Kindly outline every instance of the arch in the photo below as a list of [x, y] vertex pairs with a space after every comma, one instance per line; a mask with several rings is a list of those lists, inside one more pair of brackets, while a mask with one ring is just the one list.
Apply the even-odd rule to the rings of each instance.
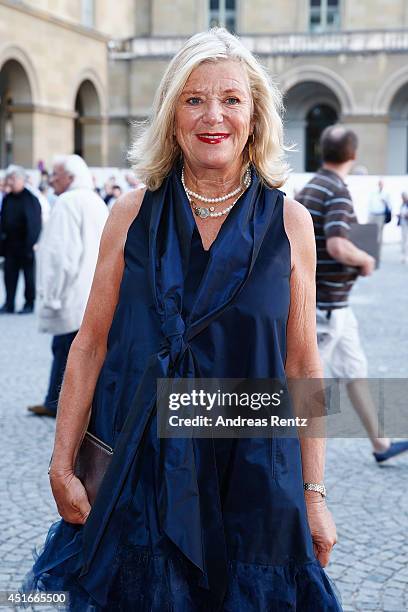
[[73, 87], [71, 97], [71, 107], [74, 111], [78, 93], [81, 87], [84, 82], [89, 82], [94, 88], [98, 98], [100, 106], [100, 115], [105, 118], [108, 106], [107, 103], [106, 91], [98, 74], [92, 69], [84, 69], [78, 76]]
[[99, 118], [101, 114], [101, 106], [99, 97], [96, 89], [91, 81], [87, 79], [82, 82], [77, 92], [75, 103], [75, 111], [79, 113], [81, 116]]
[[320, 137], [323, 131], [327, 126], [332, 125], [338, 121], [338, 114], [335, 108], [331, 104], [319, 103], [313, 106], [308, 112], [306, 116], [305, 137], [305, 170], [309, 172], [316, 172], [321, 163], [320, 144]]
[[104, 114], [103, 102], [100, 95], [100, 82], [96, 87], [94, 79], [89, 78], [89, 72], [85, 72], [81, 75], [86, 77], [80, 82], [76, 92], [74, 105], [75, 111], [75, 117], [73, 126], [74, 134], [74, 152], [82, 156], [89, 165], [96, 166], [103, 165], [105, 143], [106, 129]]
[[284, 94], [297, 85], [306, 81], [319, 83], [332, 91], [339, 101], [341, 106], [342, 114], [346, 115], [354, 113], [355, 103], [352, 91], [345, 81], [339, 77], [336, 73], [327, 68], [315, 65], [300, 65], [284, 74], [281, 80], [281, 88]]
[[318, 144], [322, 130], [327, 126], [337, 121], [343, 112], [341, 102], [333, 91], [326, 85], [316, 81], [302, 80], [286, 91], [285, 100], [286, 112], [285, 116], [286, 122], [286, 137], [290, 145], [294, 143], [298, 149], [289, 154], [289, 161], [296, 172], [315, 171], [319, 163]]
[[24, 50], [22, 48], [13, 45], [5, 48], [0, 51], [0, 69], [1, 71], [7, 62], [12, 60], [20, 64], [27, 76], [31, 93], [31, 101], [34, 105], [38, 104], [41, 98], [40, 87], [37, 73], [31, 60]]
[[285, 92], [284, 97], [286, 112], [286, 120], [303, 120], [309, 111], [315, 106], [320, 105], [332, 106], [339, 117], [343, 113], [343, 108], [340, 101], [335, 92], [325, 85], [319, 82], [306, 80], [299, 82]]
[[393, 94], [392, 98], [388, 100], [389, 96], [383, 98], [382, 103], [388, 104], [386, 112], [389, 118], [388, 125], [388, 143], [387, 170], [389, 174], [406, 174], [408, 171], [408, 71], [400, 71], [399, 79], [394, 80], [394, 84], [399, 84], [399, 88], [395, 91], [395, 87], [392, 88]]
[[375, 115], [387, 115], [394, 99], [398, 93], [408, 82], [408, 65], [391, 74], [383, 84], [375, 97], [373, 102], [372, 113]]
[[393, 119], [402, 120], [400, 119], [407, 120], [408, 118], [408, 79], [396, 92], [393, 97], [391, 101], [388, 109], [388, 113], [390, 120], [395, 120]]
[[15, 56], [3, 55], [3, 60], [0, 71], [0, 165], [5, 166], [11, 163], [17, 163], [21, 165], [31, 167], [33, 163], [33, 141], [34, 133], [33, 110], [33, 94], [29, 76], [24, 66]]
[[12, 94], [12, 102], [6, 102], [6, 104], [32, 105], [32, 92], [27, 74], [19, 62], [13, 59], [10, 59], [5, 62], [0, 70], [0, 94], [3, 101], [5, 94]]

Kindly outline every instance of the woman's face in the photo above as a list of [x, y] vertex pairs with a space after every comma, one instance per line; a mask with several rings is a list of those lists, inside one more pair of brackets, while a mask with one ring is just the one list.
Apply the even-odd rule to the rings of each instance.
[[242, 153], [252, 129], [252, 100], [247, 76], [244, 68], [239, 62], [229, 60], [203, 63], [194, 70], [187, 81], [176, 105], [175, 122], [175, 134], [185, 159], [191, 167], [218, 169], [229, 167], [236, 162], [240, 165]]

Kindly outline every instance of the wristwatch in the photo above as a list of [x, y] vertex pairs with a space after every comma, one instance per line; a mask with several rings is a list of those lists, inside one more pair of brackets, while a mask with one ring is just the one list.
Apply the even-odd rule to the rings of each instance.
[[322, 483], [306, 483], [305, 481], [304, 485], [304, 489], [306, 490], [310, 490], [318, 492], [323, 496], [321, 497], [326, 497], [327, 493], [325, 485]]

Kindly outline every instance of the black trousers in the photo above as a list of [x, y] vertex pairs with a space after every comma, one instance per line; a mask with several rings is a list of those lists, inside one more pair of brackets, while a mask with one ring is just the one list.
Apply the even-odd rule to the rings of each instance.
[[35, 269], [34, 271], [35, 262], [34, 255], [20, 255], [6, 254], [4, 264], [4, 277], [6, 292], [6, 306], [8, 311], [13, 312], [15, 308], [15, 298], [18, 280], [20, 271], [23, 271], [25, 283], [25, 304], [28, 306], [34, 306], [35, 296]]
[[53, 358], [47, 395], [44, 404], [48, 409], [56, 413], [59, 396], [64, 374], [69, 351], [72, 343], [77, 333], [77, 331], [68, 334], [54, 335], [52, 342], [52, 348]]

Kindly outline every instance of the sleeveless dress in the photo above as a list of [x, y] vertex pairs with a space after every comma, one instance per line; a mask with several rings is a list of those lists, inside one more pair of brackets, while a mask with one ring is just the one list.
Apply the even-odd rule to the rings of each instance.
[[141, 612], [261, 612], [295, 610], [299, 612], [341, 612], [339, 592], [315, 556], [305, 507], [299, 438], [165, 439], [156, 437], [156, 379], [162, 377], [285, 378], [286, 328], [290, 298], [290, 246], [283, 225], [283, 192], [265, 187], [252, 169], [252, 183], [225, 220], [209, 251], [205, 251], [180, 180], [180, 168], [176, 167], [157, 192], [146, 192], [139, 214], [129, 228], [125, 246], [125, 266], [118, 302], [108, 337], [108, 351], [96, 385], [89, 430], [114, 448], [114, 455], [85, 526], [74, 525], [61, 520], [51, 526], [43, 548], [21, 589], [69, 591], [71, 611], [119, 610]]

